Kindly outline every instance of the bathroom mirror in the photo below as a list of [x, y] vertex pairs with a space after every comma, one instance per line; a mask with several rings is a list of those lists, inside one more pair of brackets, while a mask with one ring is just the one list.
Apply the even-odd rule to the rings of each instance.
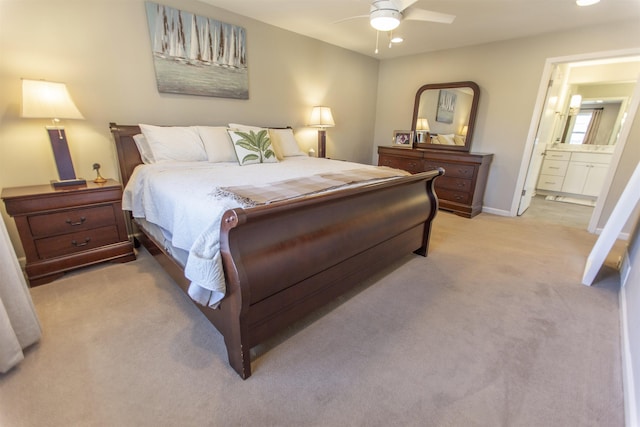
[[470, 81], [446, 83], [428, 84], [420, 87], [416, 93], [412, 123], [412, 130], [415, 136], [415, 146], [421, 148], [438, 149], [460, 151], [470, 151], [479, 97], [479, 86], [475, 83]]

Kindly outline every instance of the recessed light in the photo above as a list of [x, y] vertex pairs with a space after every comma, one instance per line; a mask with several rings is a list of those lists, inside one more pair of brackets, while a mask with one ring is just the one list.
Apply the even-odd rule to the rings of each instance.
[[576, 4], [579, 6], [588, 6], [593, 5], [597, 3], [599, 3], [600, 0], [576, 0]]
[[391, 40], [390, 39], [391, 43], [401, 43], [403, 42], [403, 38], [399, 36], [394, 36]]

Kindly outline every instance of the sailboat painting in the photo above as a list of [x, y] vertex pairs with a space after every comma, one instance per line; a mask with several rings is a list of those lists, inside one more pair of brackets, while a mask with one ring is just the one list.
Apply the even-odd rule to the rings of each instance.
[[248, 71], [246, 53], [246, 32], [244, 28], [166, 6], [146, 1], [146, 9], [157, 84], [159, 92], [242, 99], [248, 99]]

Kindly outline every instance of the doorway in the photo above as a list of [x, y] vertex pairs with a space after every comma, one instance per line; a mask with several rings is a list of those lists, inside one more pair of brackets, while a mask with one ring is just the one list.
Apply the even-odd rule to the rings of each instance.
[[[598, 53], [569, 57], [548, 59], [544, 71], [534, 112], [520, 175], [518, 188], [522, 192], [514, 200], [512, 214], [522, 215], [531, 205], [532, 200], [536, 202], [536, 212], [540, 212], [541, 196], [548, 196], [549, 203], [569, 201], [588, 205], [591, 201], [593, 208], [588, 227], [594, 233], [623, 149], [628, 131], [639, 102], [640, 49], [633, 49], [628, 51]], [[586, 158], [607, 159], [605, 164], [586, 164]], [[626, 116], [631, 110], [635, 111], [626, 122], [628, 129], [624, 128]], [[551, 155], [558, 156], [557, 162], [551, 160]], [[572, 152], [588, 153], [573, 155]], [[591, 153], [606, 154], [595, 156]]]

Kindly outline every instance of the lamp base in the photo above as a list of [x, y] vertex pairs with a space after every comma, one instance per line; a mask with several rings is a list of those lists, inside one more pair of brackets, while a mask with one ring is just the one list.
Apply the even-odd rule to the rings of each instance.
[[319, 131], [318, 129], [318, 150], [317, 157], [320, 158], [325, 158], [326, 156], [326, 132], [324, 129], [320, 129]]
[[77, 178], [78, 179], [60, 180], [61, 181], [55, 180], [51, 180], [51, 185], [55, 188], [64, 188], [74, 186], [84, 186], [86, 185], [86, 181], [85, 179]]

